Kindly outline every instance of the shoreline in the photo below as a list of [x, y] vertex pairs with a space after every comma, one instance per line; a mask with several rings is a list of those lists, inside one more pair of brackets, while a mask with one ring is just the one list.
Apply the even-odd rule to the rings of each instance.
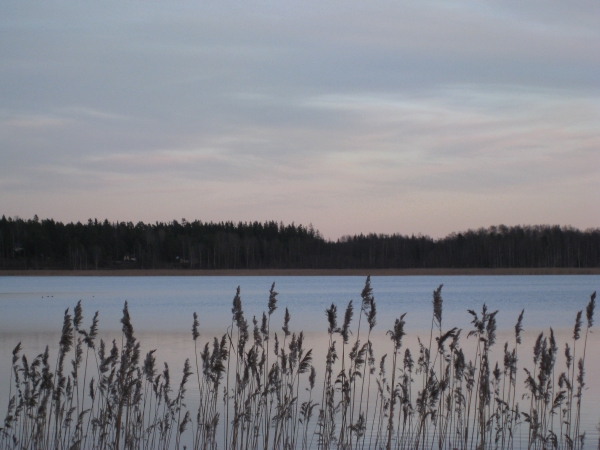
[[431, 269], [296, 269], [234, 269], [212, 270], [188, 269], [124, 269], [90, 270], [0, 270], [0, 277], [7, 276], [140, 276], [365, 276], [369, 275], [376, 276], [441, 276], [446, 275], [461, 276], [494, 275], [502, 276], [511, 275], [600, 275], [600, 268], [500, 268], [496, 269], [482, 268], [462, 269], [444, 268], [433, 268]]

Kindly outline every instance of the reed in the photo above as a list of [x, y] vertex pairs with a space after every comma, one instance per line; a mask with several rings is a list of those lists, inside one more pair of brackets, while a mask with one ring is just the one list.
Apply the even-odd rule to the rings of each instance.
[[[201, 345], [199, 314], [193, 313], [191, 333], [195, 352], [185, 363], [176, 383], [166, 362], [160, 370], [153, 350], [148, 351], [142, 361], [141, 345], [135, 334], [127, 303], [123, 307], [121, 339], [108, 343], [98, 338], [99, 313], [95, 312], [89, 329], [83, 329], [83, 309], [80, 301], [71, 312], [65, 311], [56, 360], [52, 369], [49, 349], [31, 359], [22, 354], [20, 342], [13, 351], [7, 412], [0, 431], [0, 449], [169, 449], [174, 448], [250, 450], [286, 449], [462, 449], [582, 449], [586, 438], [581, 426], [587, 345], [595, 309], [595, 292], [585, 308], [585, 329], [581, 310], [576, 315], [572, 341], [560, 346], [552, 329], [539, 335], [534, 345], [532, 365], [519, 369], [519, 349], [522, 344], [524, 310], [517, 319], [513, 341], [504, 343], [501, 361], [493, 361], [498, 311], [490, 311], [484, 303], [480, 312], [468, 310], [473, 323], [465, 338], [474, 340], [472, 356], [459, 344], [463, 330], [443, 324], [442, 285], [433, 291], [431, 328], [428, 341], [419, 339], [418, 359], [403, 345], [407, 314], [400, 315], [387, 333], [391, 340], [386, 354], [377, 355], [371, 334], [376, 326], [376, 304], [369, 276], [365, 282], [357, 321], [353, 301], [349, 302], [338, 325], [338, 308], [334, 303], [325, 311], [328, 324], [324, 368], [319, 384], [311, 349], [305, 349], [305, 333], [293, 331], [291, 315], [286, 307], [281, 333], [271, 330], [271, 317], [278, 306], [274, 283], [270, 289], [266, 311], [258, 318], [246, 319], [239, 286], [233, 299], [232, 322], [224, 334]], [[185, 397], [192, 379], [200, 399], [197, 408], [188, 408]], [[556, 364], [562, 346], [566, 365], [562, 371]], [[518, 389], [520, 377], [525, 391]]]

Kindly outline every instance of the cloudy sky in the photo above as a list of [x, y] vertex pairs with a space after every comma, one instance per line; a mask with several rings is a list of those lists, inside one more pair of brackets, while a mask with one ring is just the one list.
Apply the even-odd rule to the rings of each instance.
[[583, 228], [600, 226], [600, 1], [530, 1], [276, 1], [154, 2], [1, 2], [0, 14], [0, 213], [9, 216], [52, 218], [63, 221], [97, 219], [136, 221], [198, 220], [270, 220], [312, 224], [328, 238], [363, 232], [445, 235], [449, 232], [500, 224], [562, 224]]

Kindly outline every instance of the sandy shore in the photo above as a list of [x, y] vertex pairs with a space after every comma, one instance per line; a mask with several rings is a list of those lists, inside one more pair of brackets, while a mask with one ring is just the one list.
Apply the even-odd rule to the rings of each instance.
[[369, 275], [376, 276], [396, 276], [459, 275], [600, 275], [600, 268], [526, 268], [504, 269], [459, 269], [440, 268], [436, 269], [298, 269], [267, 269], [253, 270], [241, 269], [219, 270], [151, 269], [92, 270], [0, 270], [0, 276], [365, 276]]

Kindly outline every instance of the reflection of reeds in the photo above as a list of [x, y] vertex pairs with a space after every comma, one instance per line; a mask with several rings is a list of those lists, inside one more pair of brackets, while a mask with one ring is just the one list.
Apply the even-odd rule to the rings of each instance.
[[[13, 351], [8, 409], [0, 434], [0, 448], [25, 449], [162, 449], [188, 447], [199, 449], [265, 450], [274, 449], [492, 449], [521, 447], [520, 435], [525, 436], [528, 449], [564, 448], [577, 450], [583, 447], [585, 433], [580, 430], [587, 344], [595, 308], [595, 292], [586, 307], [587, 327], [583, 329], [583, 311], [577, 312], [572, 344], [565, 344], [566, 369], [561, 372], [556, 366], [559, 346], [552, 328], [548, 335], [540, 334], [534, 345], [532, 369], [524, 368], [526, 389], [521, 408], [517, 399], [518, 359], [524, 311], [518, 316], [513, 343], [505, 342], [502, 363], [491, 362], [491, 351], [496, 341], [496, 314], [483, 305], [481, 312], [470, 311], [473, 327], [466, 337], [476, 339], [473, 359], [468, 360], [459, 343], [461, 329], [443, 327], [442, 285], [433, 292], [433, 310], [429, 342], [419, 341], [419, 353], [416, 362], [408, 348], [402, 351], [406, 313], [397, 318], [388, 334], [392, 341], [391, 356], [382, 355], [377, 366], [371, 335], [376, 323], [376, 306], [369, 278], [366, 279], [356, 330], [353, 334], [354, 307], [351, 301], [344, 312], [343, 321], [338, 327], [338, 308], [333, 304], [326, 311], [328, 326], [327, 349], [321, 388], [316, 388], [316, 371], [312, 364], [313, 352], [304, 348], [304, 334], [291, 331], [291, 316], [286, 308], [281, 336], [271, 331], [271, 316], [277, 307], [277, 292], [271, 286], [267, 312], [250, 324], [244, 315], [239, 287], [233, 300], [232, 323], [224, 335], [199, 348], [200, 326], [197, 313], [193, 314], [194, 361], [186, 360], [178, 387], [172, 387], [169, 366], [159, 371], [153, 349], [141, 361], [140, 344], [135, 335], [126, 302], [123, 309], [121, 342], [97, 342], [98, 312], [94, 316], [89, 330], [82, 329], [83, 311], [79, 301], [72, 315], [66, 310], [54, 372], [49, 364], [49, 348], [29, 362], [18, 344]], [[193, 366], [200, 399], [197, 411], [190, 411], [184, 401]], [[369, 328], [361, 337], [362, 316]], [[64, 366], [71, 357], [71, 372]]]

